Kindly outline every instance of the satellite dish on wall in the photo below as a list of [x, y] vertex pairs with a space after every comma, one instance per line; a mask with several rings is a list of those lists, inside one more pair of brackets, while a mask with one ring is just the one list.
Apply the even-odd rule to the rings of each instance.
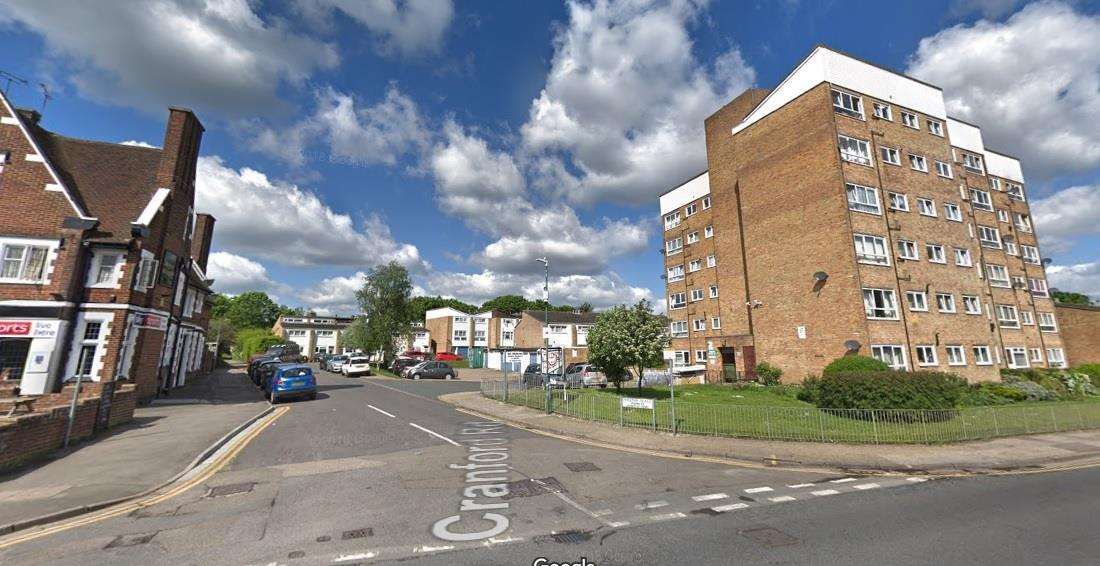
[[844, 345], [848, 352], [856, 352], [860, 349], [861, 345], [859, 341], [853, 340], [844, 341]]
[[819, 271], [813, 274], [813, 278], [814, 276], [815, 281], [822, 282], [826, 281], [828, 278], [828, 274], [823, 271]]

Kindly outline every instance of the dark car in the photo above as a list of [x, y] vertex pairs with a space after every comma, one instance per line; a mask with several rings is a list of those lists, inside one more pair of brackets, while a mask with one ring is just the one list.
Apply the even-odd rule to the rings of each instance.
[[413, 379], [430, 378], [440, 378], [450, 380], [455, 378], [455, 371], [448, 363], [437, 361], [427, 361], [417, 366], [413, 369], [409, 371], [409, 377]]
[[274, 373], [278, 366], [290, 363], [278, 359], [264, 360], [258, 365], [256, 370], [253, 375], [252, 380], [258, 386], [265, 387], [265, 380], [269, 378]]
[[252, 360], [249, 365], [247, 370], [247, 374], [254, 384], [259, 384], [257, 373], [261, 364], [272, 361], [278, 361], [278, 358], [274, 356], [261, 356]]
[[406, 357], [401, 357], [395, 359], [391, 364], [391, 371], [399, 375], [407, 368], [418, 364], [424, 361], [419, 359]]
[[546, 375], [541, 370], [540, 364], [529, 364], [525, 369], [523, 373], [523, 382], [526, 387], [543, 387], [547, 380]]
[[263, 390], [269, 398], [272, 404], [276, 403], [281, 399], [305, 396], [312, 400], [317, 398], [316, 382], [312, 369], [306, 365], [294, 363], [295, 364], [282, 364], [275, 367], [273, 372], [265, 378]]

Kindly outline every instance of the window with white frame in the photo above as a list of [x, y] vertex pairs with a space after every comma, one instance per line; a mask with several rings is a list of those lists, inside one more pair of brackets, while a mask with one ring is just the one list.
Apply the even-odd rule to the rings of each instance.
[[907, 303], [910, 311], [921, 312], [927, 312], [928, 309], [926, 293], [922, 291], [907, 291], [906, 294]]
[[94, 372], [95, 361], [99, 350], [103, 328], [103, 321], [85, 321], [83, 332], [81, 336], [79, 353], [76, 362], [76, 376], [83, 378], [90, 378], [95, 379]]
[[688, 272], [695, 272], [701, 270], [702, 266], [702, 263], [700, 259], [694, 259], [689, 261], [688, 266]]
[[978, 296], [970, 295], [962, 295], [962, 300], [964, 307], [964, 313], [972, 315], [980, 315], [982, 311], [980, 298]]
[[45, 281], [48, 263], [55, 244], [51, 244], [12, 239], [0, 240], [0, 282], [11, 283], [40, 283]]
[[1013, 288], [1023, 289], [1027, 288], [1027, 282], [1024, 276], [1011, 276], [1012, 284]]
[[707, 359], [707, 350], [695, 350], [695, 361], [697, 364], [702, 363], [706, 363]]
[[684, 209], [685, 217], [689, 217], [693, 215], [698, 211], [696, 203], [692, 203], [687, 205]]
[[137, 269], [137, 273], [134, 277], [134, 289], [141, 291], [147, 290], [155, 285], [157, 276], [157, 270], [159, 266], [159, 262], [152, 253], [147, 250], [142, 250], [142, 258]]
[[837, 113], [860, 119], [864, 119], [862, 101], [860, 96], [854, 95], [843, 91], [833, 90], [832, 97], [834, 108]]
[[904, 125], [911, 128], [918, 129], [920, 128], [918, 115], [905, 111], [901, 111], [901, 120]]
[[954, 295], [949, 293], [937, 293], [936, 297], [937, 299], [937, 307], [939, 312], [944, 313], [957, 313]]
[[997, 216], [999, 221], [1005, 223], [1009, 223], [1009, 214], [1007, 210], [1001, 209], [996, 209]]
[[871, 345], [871, 352], [873, 357], [885, 363], [894, 370], [904, 370], [908, 367], [906, 359], [905, 350], [901, 345]]
[[705, 319], [695, 319], [692, 321], [693, 331], [700, 332], [705, 331], [706, 327], [706, 323]]
[[710, 298], [717, 298], [718, 296], [718, 286], [716, 285], [711, 285], [709, 288], [709, 294]]
[[1025, 201], [1023, 187], [1017, 184], [1009, 183], [1007, 186], [1007, 193], [1009, 197], [1015, 200], [1021, 201]]
[[889, 206], [891, 210], [908, 212], [909, 208], [907, 196], [904, 194], [893, 192], [888, 192], [889, 202]]
[[1010, 280], [1007, 269], [1005, 266], [993, 264], [986, 264], [987, 272], [990, 285], [996, 287], [1003, 287], [1007, 288], [1011, 287]]
[[687, 337], [688, 333], [687, 322], [685, 321], [672, 321], [670, 327], [671, 337]]
[[704, 229], [704, 236], [705, 238], [709, 238], [713, 237], [714, 233], [714, 230], [713, 225], [707, 225]]
[[678, 309], [686, 307], [686, 297], [685, 293], [681, 292], [669, 294], [669, 309], [671, 310]]
[[700, 239], [699, 232], [697, 231], [693, 231], [687, 235], [687, 243], [690, 244], [698, 243]]
[[291, 329], [287, 330], [287, 337], [303, 337], [307, 335], [307, 331], [300, 329]]
[[703, 210], [708, 210], [711, 206], [711, 198], [710, 196], [706, 196], [701, 200]]
[[963, 248], [954, 248], [956, 266], [973, 267], [971, 252], [969, 249]]
[[1001, 191], [1003, 190], [1001, 180], [994, 178], [990, 178], [990, 185], [994, 190]]
[[938, 365], [938, 361], [935, 346], [931, 345], [917, 345], [915, 347], [917, 362], [917, 366], [934, 366]]
[[673, 282], [683, 280], [685, 276], [684, 267], [681, 263], [681, 265], [670, 267], [667, 270], [667, 277], [669, 282]]
[[878, 236], [859, 234], [854, 234], [853, 237], [857, 259], [860, 263], [864, 263], [878, 265], [890, 265], [888, 250], [885, 238]]
[[872, 166], [872, 158], [868, 142], [863, 140], [842, 135], [838, 135], [838, 142], [841, 156], [844, 160], [862, 165], [868, 166]]
[[1033, 231], [1030, 216], [1026, 214], [1015, 213], [1015, 224], [1018, 230], [1029, 233]]
[[946, 260], [945, 249], [943, 245], [935, 244], [926, 244], [926, 253], [928, 257], [928, 261], [933, 263], [946, 264]]
[[468, 329], [453, 329], [453, 341], [460, 342], [467, 341], [468, 337]]
[[1065, 367], [1066, 365], [1063, 348], [1047, 348], [1046, 350], [1048, 366], [1053, 367]]
[[925, 157], [918, 155], [912, 154], [908, 154], [908, 158], [911, 169], [918, 171], [924, 172], [928, 172], [927, 162]]
[[716, 258], [714, 254], [711, 254], [706, 257], [707, 262], [707, 266], [708, 268], [712, 268], [716, 266]]
[[995, 308], [997, 315], [999, 325], [1004, 328], [1019, 328], [1020, 326], [1017, 309], [1015, 306], [998, 304]]
[[979, 240], [982, 246], [987, 248], [1000, 249], [1002, 246], [999, 229], [991, 227], [979, 225], [978, 230]]
[[949, 366], [961, 366], [966, 365], [966, 359], [964, 346], [958, 345], [947, 345], [945, 348], [947, 356], [947, 361]]
[[912, 260], [918, 260], [919, 256], [917, 246], [915, 242], [907, 240], [898, 240], [897, 243], [898, 254], [901, 259]]
[[1021, 323], [1022, 325], [1031, 326], [1035, 325], [1034, 324], [1033, 314], [1030, 310], [1020, 309], [1019, 312]]
[[972, 347], [972, 351], [976, 365], [992, 365], [992, 360], [989, 346], [985, 345], [977, 345]]
[[918, 198], [917, 201], [919, 214], [936, 218], [937, 214], [934, 201], [926, 198]]
[[1044, 332], [1057, 332], [1057, 327], [1054, 314], [1049, 312], [1037, 312], [1038, 324], [1039, 329]]
[[124, 257], [123, 253], [116, 251], [96, 250], [93, 255], [91, 267], [87, 283], [88, 287], [105, 288], [113, 288], [118, 285], [118, 281], [121, 276], [121, 270]]
[[935, 165], [936, 171], [939, 176], [946, 178], [953, 178], [953, 173], [950, 164], [936, 160]]
[[1042, 348], [1029, 348], [1029, 354], [1030, 362], [1035, 363], [1042, 363], [1043, 359], [1042, 354]]
[[965, 168], [975, 172], [982, 173], [984, 172], [984, 170], [981, 157], [970, 153], [963, 152], [962, 157], [963, 164]]
[[668, 214], [664, 215], [665, 230], [669, 230], [679, 226], [681, 222], [681, 218], [679, 210]]
[[929, 132], [937, 136], [943, 137], [943, 130], [942, 123], [931, 119], [926, 119], [928, 126]]
[[704, 297], [704, 293], [702, 289], [691, 289], [690, 294], [690, 299], [692, 302], [702, 300]]
[[674, 366], [687, 366], [690, 362], [690, 357], [689, 359], [690, 352], [685, 350], [686, 351], [673, 351], [673, 362]]
[[945, 218], [950, 221], [962, 222], [963, 219], [961, 209], [957, 204], [951, 203], [944, 203], [944, 208]]
[[883, 162], [900, 166], [901, 164], [899, 151], [896, 149], [883, 146], [880, 146], [880, 155]]
[[1006, 347], [1005, 351], [1008, 367], [1013, 369], [1020, 368], [1026, 368], [1030, 367], [1026, 349], [1022, 347]]
[[1029, 287], [1030, 291], [1034, 296], [1041, 297], [1048, 297], [1049, 295], [1048, 283], [1044, 279], [1034, 278], [1029, 278]]
[[1020, 246], [1021, 255], [1024, 261], [1037, 265], [1041, 263], [1038, 247], [1022, 244]]
[[679, 237], [666, 241], [666, 255], [670, 256], [682, 252], [683, 248], [683, 239], [680, 237]]
[[711, 318], [711, 328], [714, 329], [719, 329], [721, 328], [721, 324], [720, 317], [716, 316], [712, 317]]
[[990, 194], [986, 191], [980, 190], [981, 189], [970, 188], [971, 204], [973, 208], [992, 212], [993, 210], [992, 202]]
[[889, 105], [875, 102], [873, 106], [874, 115], [878, 118], [890, 121], [892, 121], [892, 110]]
[[849, 209], [852, 210], [872, 214], [880, 214], [881, 210], [878, 197], [878, 191], [876, 188], [868, 187], [847, 182], [846, 186]]
[[1014, 242], [1008, 241], [1003, 242], [1006, 255], [1018, 256], [1019, 254], [1017, 246]]
[[885, 289], [866, 288], [862, 289], [866, 316], [870, 319], [877, 319], [896, 320], [898, 317], [896, 298], [893, 290]]

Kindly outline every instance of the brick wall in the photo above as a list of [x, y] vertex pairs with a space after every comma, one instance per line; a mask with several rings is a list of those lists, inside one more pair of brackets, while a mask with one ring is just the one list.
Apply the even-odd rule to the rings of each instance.
[[1091, 363], [1100, 363], [1100, 307], [1077, 305], [1055, 304], [1057, 321], [1060, 325], [1061, 337], [1064, 344], [1066, 360], [1069, 365], [1077, 365]]

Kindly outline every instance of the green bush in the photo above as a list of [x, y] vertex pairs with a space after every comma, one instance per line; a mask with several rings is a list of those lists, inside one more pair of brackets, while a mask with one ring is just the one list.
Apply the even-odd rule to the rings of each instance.
[[817, 405], [819, 393], [820, 378], [813, 376], [808, 376], [802, 381], [802, 386], [797, 395], [797, 399], [805, 402]]
[[1040, 385], [1034, 382], [1026, 380], [1021, 380], [1005, 384], [1004, 387], [1010, 389], [1018, 391], [1025, 396], [1027, 401], [1044, 401], [1053, 400], [1057, 397], [1052, 392]]
[[979, 406], [1004, 405], [1026, 400], [1028, 395], [1018, 390], [1010, 388], [1000, 383], [985, 383], [969, 385], [960, 402], [962, 406]]
[[1100, 383], [1100, 363], [1094, 363], [1092, 364], [1081, 364], [1072, 369], [1073, 372], [1086, 374], [1090, 377], [1092, 384]]
[[1096, 394], [1096, 389], [1093, 385], [1089, 375], [1081, 372], [1070, 371], [1068, 372], [1059, 372], [1058, 377], [1067, 390], [1067, 395], [1071, 397], [1078, 398]]
[[889, 371], [890, 367], [885, 363], [872, 357], [853, 355], [839, 357], [826, 366], [823, 371], [823, 377], [833, 373], [844, 372], [864, 372]]
[[[966, 381], [955, 374], [939, 372], [862, 371], [825, 374], [818, 385], [817, 406], [834, 409], [916, 409], [938, 411], [950, 411], [957, 406], [967, 388]], [[953, 413], [944, 415], [944, 419], [952, 417]]]
[[781, 369], [766, 362], [759, 362], [755, 367], [755, 371], [759, 382], [764, 385], [769, 386], [778, 385], [783, 372]]
[[1064, 398], [1070, 396], [1069, 390], [1063, 382], [1062, 378], [1063, 372], [1053, 369], [1028, 368], [1030, 369], [1007, 369], [1001, 370], [1002, 379], [1007, 383], [1031, 382], [1049, 391], [1054, 398]]
[[247, 361], [253, 354], [263, 352], [269, 347], [284, 342], [281, 338], [272, 333], [268, 328], [252, 328], [238, 331], [236, 335], [236, 343], [233, 349], [234, 357], [239, 360]]

